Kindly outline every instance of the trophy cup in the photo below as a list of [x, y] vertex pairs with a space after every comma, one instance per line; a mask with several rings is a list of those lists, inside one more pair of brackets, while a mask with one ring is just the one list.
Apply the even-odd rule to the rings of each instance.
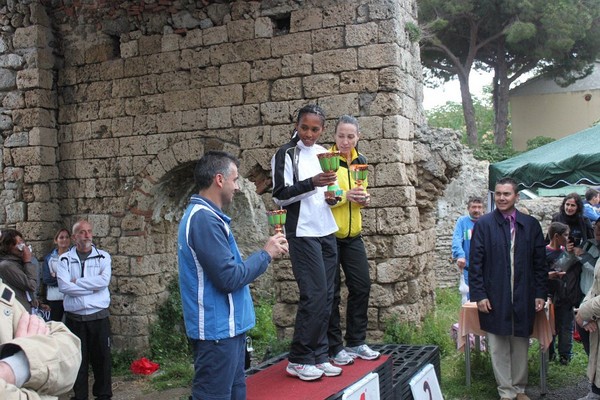
[[356, 183], [357, 187], [362, 187], [362, 185], [363, 181], [367, 179], [368, 173], [368, 165], [364, 164], [352, 164], [354, 165], [350, 165], [350, 171], [352, 176]]
[[269, 225], [273, 226], [275, 230], [275, 233], [283, 233], [283, 226], [285, 225], [286, 221], [287, 210], [283, 209], [280, 210], [266, 211]]
[[322, 153], [317, 155], [321, 167], [324, 172], [329, 172], [333, 171], [334, 172], [338, 170], [340, 163], [340, 151], [334, 152], [328, 152]]
[[[330, 152], [322, 153], [317, 155], [321, 168], [325, 172], [333, 172], [337, 171], [340, 165], [340, 154], [339, 150], [334, 152]], [[341, 200], [342, 191], [337, 184], [329, 185], [325, 193], [325, 199], [334, 203]]]

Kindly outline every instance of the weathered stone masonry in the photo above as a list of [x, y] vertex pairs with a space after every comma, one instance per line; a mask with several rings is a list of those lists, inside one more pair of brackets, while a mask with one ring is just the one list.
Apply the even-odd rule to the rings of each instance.
[[[259, 247], [268, 232], [264, 210], [271, 207], [269, 161], [276, 148], [288, 140], [297, 108], [310, 102], [322, 105], [329, 118], [324, 140], [331, 140], [333, 121], [344, 112], [358, 117], [364, 134], [359, 147], [368, 156], [373, 207], [364, 211], [365, 234], [373, 282], [369, 313], [369, 340], [381, 340], [385, 321], [394, 315], [404, 321], [419, 322], [433, 305], [435, 281], [431, 266], [435, 240], [435, 200], [455, 168], [433, 165], [419, 132], [423, 125], [421, 68], [416, 44], [409, 43], [405, 26], [416, 19], [415, 0], [323, 1], [225, 1], [147, 0], [138, 1], [46, 0], [0, 1], [0, 82], [2, 146], [2, 198], [5, 206], [0, 223], [21, 230], [40, 256], [48, 251], [55, 230], [85, 216], [94, 223], [96, 243], [113, 255], [111, 322], [117, 347], [145, 348], [156, 308], [165, 297], [165, 286], [176, 273], [176, 227], [188, 197], [193, 192], [192, 167], [199, 156], [209, 149], [224, 149], [241, 157], [241, 175], [251, 181], [233, 205], [234, 230], [245, 251]], [[291, 336], [297, 292], [288, 260], [282, 260], [273, 266], [277, 303], [274, 317], [282, 335]]]

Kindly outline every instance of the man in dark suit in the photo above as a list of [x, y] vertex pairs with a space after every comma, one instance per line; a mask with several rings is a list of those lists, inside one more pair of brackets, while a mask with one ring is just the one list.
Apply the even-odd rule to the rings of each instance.
[[502, 178], [495, 185], [495, 210], [481, 217], [475, 225], [471, 245], [469, 280], [471, 301], [477, 302], [481, 329], [487, 332], [488, 343], [490, 347], [492, 363], [501, 400], [530, 400], [525, 393], [527, 382], [527, 357], [529, 338], [532, 332], [536, 312], [542, 312], [547, 294], [547, 269], [545, 261], [545, 245], [541, 228], [537, 220], [516, 210], [515, 205], [518, 198], [517, 184], [512, 178]]

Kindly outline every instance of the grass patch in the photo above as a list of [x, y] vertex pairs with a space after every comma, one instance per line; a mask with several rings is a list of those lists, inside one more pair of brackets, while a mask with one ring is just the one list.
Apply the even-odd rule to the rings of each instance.
[[168, 361], [161, 365], [161, 372], [150, 381], [154, 390], [162, 391], [179, 387], [190, 387], [194, 373], [193, 365], [191, 360], [180, 359], [176, 360]]
[[113, 351], [111, 355], [112, 359], [112, 374], [116, 376], [129, 377], [133, 376], [130, 370], [130, 366], [133, 361], [137, 358], [136, 353], [132, 350], [125, 350], [121, 351]]
[[389, 343], [409, 344], [418, 345], [435, 345], [439, 347], [440, 355], [442, 357], [455, 351], [455, 345], [450, 336], [450, 331], [452, 324], [456, 322], [461, 304], [460, 303], [460, 297], [454, 296], [451, 291], [441, 290], [437, 292], [436, 301], [437, 305], [435, 310], [429, 313], [424, 320], [421, 326], [416, 329], [414, 326], [401, 322], [396, 318], [387, 321], [384, 333], [384, 342]]

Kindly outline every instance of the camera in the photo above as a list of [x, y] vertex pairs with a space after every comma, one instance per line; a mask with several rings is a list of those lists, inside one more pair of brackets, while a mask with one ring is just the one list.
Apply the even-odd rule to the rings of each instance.
[[580, 246], [581, 242], [581, 238], [579, 237], [569, 236], [568, 239], [568, 241], [573, 243], [576, 247]]

